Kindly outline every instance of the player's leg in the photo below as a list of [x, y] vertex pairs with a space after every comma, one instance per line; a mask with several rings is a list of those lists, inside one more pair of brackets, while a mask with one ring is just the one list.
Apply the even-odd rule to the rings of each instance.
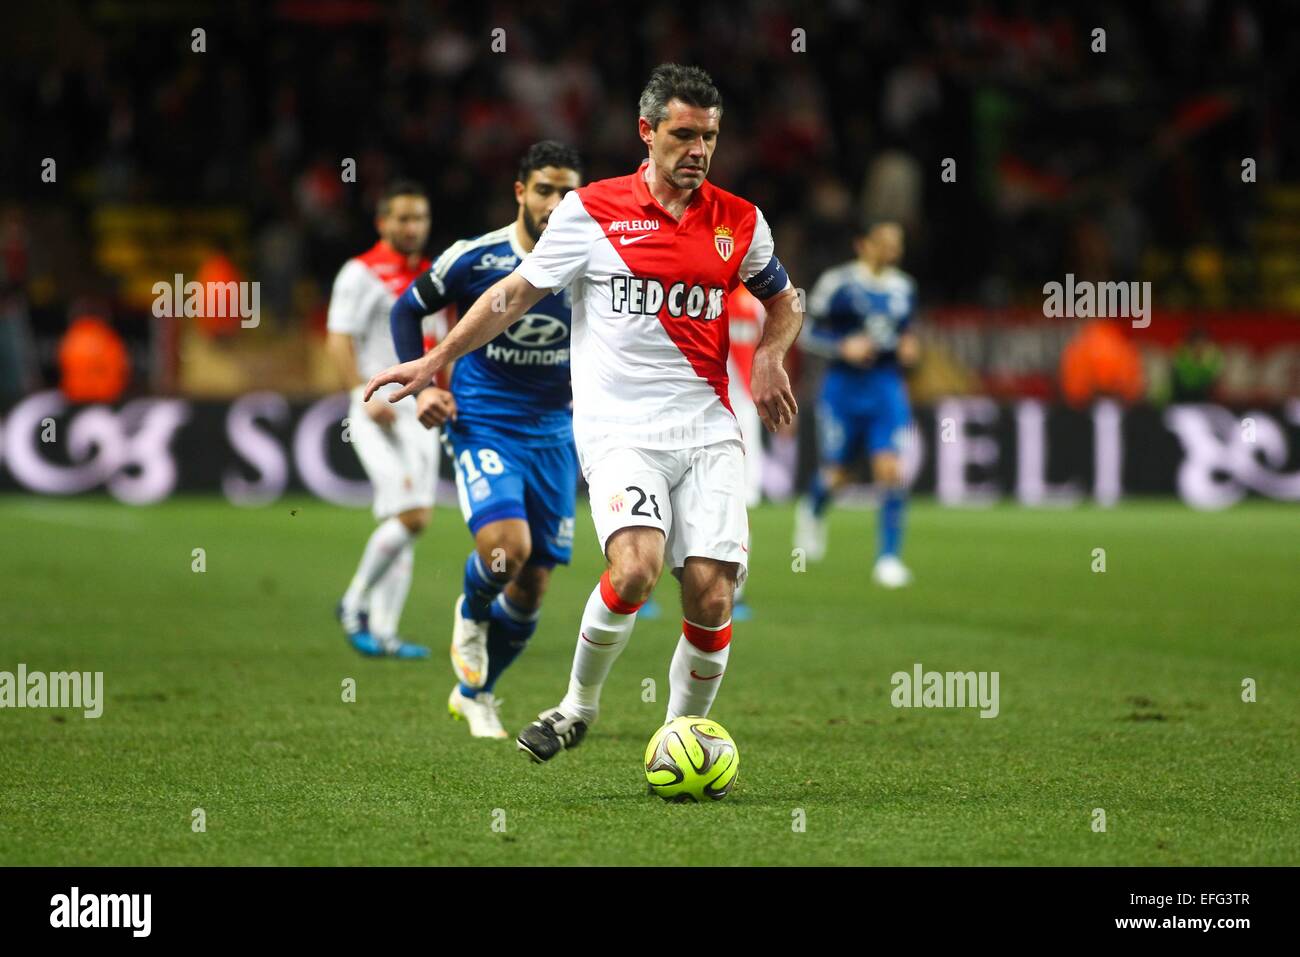
[[[367, 542], [353, 576], [336, 612], [354, 648], [366, 655], [397, 653], [393, 643], [379, 641], [369, 618], [377, 587], [427, 524], [434, 491], [435, 450], [415, 418], [413, 404], [408, 408], [401, 403], [393, 408], [397, 417], [389, 431], [381, 428], [367, 416], [355, 395], [350, 410], [352, 444], [375, 491], [373, 511], [378, 523]], [[415, 649], [408, 657], [420, 657]], [[381, 608], [381, 618], [388, 612]]]
[[729, 657], [735, 589], [747, 576], [749, 533], [745, 502], [743, 456], [738, 442], [727, 442], [692, 450], [689, 468], [673, 492], [671, 502], [676, 519], [668, 545], [675, 574], [682, 584], [683, 628], [670, 667], [670, 693], [666, 721], [684, 715], [707, 716], [720, 687]]
[[[510, 571], [520, 564], [507, 585], [491, 603], [486, 645], [487, 649], [486, 678], [480, 690], [457, 687], [462, 712], [470, 718], [471, 734], [482, 737], [506, 737], [499, 720], [499, 704], [494, 691], [502, 674], [524, 650], [539, 624], [543, 599], [555, 564], [566, 564], [571, 560], [577, 480], [577, 465], [572, 443], [548, 447], [513, 450], [511, 460], [524, 472], [524, 504], [527, 515], [527, 538], [512, 534], [497, 553]], [[515, 526], [496, 523], [511, 530]]]
[[504, 589], [524, 565], [531, 552], [531, 537], [526, 519], [517, 517], [504, 518], [477, 525], [471, 516], [471, 529], [474, 535], [474, 545], [465, 562], [461, 594], [457, 600], [453, 621], [452, 662], [463, 691], [469, 697], [485, 683], [488, 667], [488, 638], [494, 605]]
[[620, 448], [597, 457], [587, 473], [593, 518], [608, 567], [586, 602], [578, 634], [567, 693], [557, 707], [544, 712], [518, 735], [518, 745], [536, 761], [546, 761], [563, 749], [576, 747], [598, 714], [601, 690], [610, 670], [630, 638], [639, 608], [652, 592], [662, 570], [666, 535], [673, 521], [668, 489], [675, 465], [674, 454]]
[[396, 516], [406, 529], [411, 539], [372, 588], [370, 593], [369, 622], [371, 635], [384, 647], [386, 653], [399, 657], [429, 657], [428, 647], [403, 642], [399, 635], [400, 619], [412, 581], [414, 556], [414, 541], [430, 523], [432, 508], [419, 507], [404, 510]]
[[487, 642], [493, 602], [530, 556], [532, 548], [524, 501], [524, 474], [514, 450], [506, 450], [504, 440], [497, 436], [477, 436], [457, 430], [447, 431], [453, 449], [458, 497], [462, 513], [475, 541], [464, 565], [462, 591], [455, 603], [450, 658], [462, 692], [469, 698], [485, 682], [488, 664]]
[[801, 499], [796, 508], [795, 546], [802, 549], [810, 560], [818, 561], [824, 558], [828, 537], [826, 516], [835, 495], [849, 480], [849, 466], [856, 457], [862, 441], [861, 426], [856, 416], [850, 414], [843, 406], [824, 397], [816, 409], [816, 425], [819, 463], [806, 498]]
[[518, 573], [492, 604], [488, 640], [488, 666], [487, 677], [479, 695], [494, 694], [496, 685], [502, 674], [524, 650], [538, 627], [542, 609], [542, 601], [549, 585], [552, 569], [550, 563], [536, 563], [529, 561]]
[[681, 570], [683, 627], [670, 667], [670, 693], [666, 721], [684, 715], [707, 716], [718, 691], [729, 658], [733, 611], [733, 596], [737, 589], [739, 564], [689, 556]]
[[[506, 602], [514, 579], [524, 574], [531, 549], [531, 537], [526, 520], [510, 518], [490, 522], [475, 529], [475, 545], [466, 562], [463, 592], [457, 599], [453, 622], [453, 637], [450, 654], [457, 681], [448, 698], [448, 711], [454, 717], [466, 720], [472, 737], [504, 740], [508, 736], [499, 718], [499, 705], [492, 689], [500, 670], [504, 670], [503, 655], [512, 660], [536, 628], [536, 613]], [[496, 676], [492, 668], [494, 655], [499, 666]], [[512, 638], [520, 641], [519, 650], [512, 647]], [[503, 626], [502, 617], [510, 623]]]
[[523, 650], [538, 626], [544, 597], [554, 566], [569, 564], [572, 556], [578, 472], [576, 453], [571, 441], [562, 444], [531, 449], [520, 453], [525, 459], [525, 488], [524, 499], [531, 549], [523, 558], [525, 562], [492, 605], [488, 641], [489, 656], [488, 676], [483, 689], [492, 692], [499, 677]]
[[892, 376], [881, 391], [879, 412], [874, 417], [868, 439], [874, 480], [878, 499], [878, 551], [872, 579], [888, 588], [903, 587], [912, 581], [912, 573], [900, 560], [906, 499], [901, 453], [910, 417], [910, 412], [901, 378]]
[[541, 713], [538, 719], [519, 732], [518, 747], [539, 762], [548, 760], [561, 750], [578, 746], [598, 714], [602, 688], [615, 662], [629, 641], [638, 610], [653, 589], [663, 564], [664, 536], [657, 528], [633, 528], [617, 530], [605, 546], [609, 566], [589, 597], [583, 612], [567, 692], [557, 707]]

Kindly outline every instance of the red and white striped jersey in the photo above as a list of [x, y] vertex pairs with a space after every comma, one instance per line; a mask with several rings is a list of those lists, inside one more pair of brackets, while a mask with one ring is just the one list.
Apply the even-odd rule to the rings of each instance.
[[741, 437], [728, 400], [727, 360], [729, 347], [726, 296], [742, 282], [761, 298], [769, 298], [789, 287], [789, 279], [775, 256], [772, 234], [761, 212], [751, 203], [705, 182], [696, 190], [680, 221], [672, 217], [652, 196], [644, 179], [645, 164], [634, 174], [595, 182], [568, 193], [556, 209], [532, 254], [517, 267], [520, 275], [537, 288], [570, 288], [573, 308], [571, 354], [575, 437], [580, 447], [610, 440], [646, 449], [681, 449]]
[[413, 267], [407, 267], [406, 257], [381, 240], [368, 251], [349, 260], [338, 273], [333, 285], [328, 310], [327, 329], [332, 332], [346, 333], [354, 337], [358, 373], [364, 381], [395, 364], [398, 360], [391, 335], [389, 317], [394, 302], [416, 278], [429, 269], [430, 261], [424, 257]]

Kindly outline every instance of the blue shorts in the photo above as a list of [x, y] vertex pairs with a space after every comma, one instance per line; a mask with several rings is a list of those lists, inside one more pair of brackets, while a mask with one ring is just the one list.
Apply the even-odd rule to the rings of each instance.
[[904, 381], [900, 372], [893, 368], [879, 368], [860, 373], [840, 374], [833, 370], [824, 379], [816, 416], [821, 461], [825, 464], [847, 466], [853, 464], [864, 451], [871, 456], [881, 452], [900, 454], [905, 433], [912, 418]]
[[491, 522], [507, 519], [527, 520], [533, 544], [528, 564], [543, 565], [568, 564], [571, 558], [575, 521], [576, 492], [579, 472], [575, 447], [571, 441], [551, 446], [533, 447], [500, 434], [449, 425], [444, 429], [444, 441], [453, 455], [458, 496], [463, 516], [472, 534]]

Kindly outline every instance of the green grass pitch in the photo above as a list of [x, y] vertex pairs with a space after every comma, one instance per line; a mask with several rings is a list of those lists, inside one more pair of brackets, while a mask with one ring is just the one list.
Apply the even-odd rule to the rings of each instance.
[[[104, 671], [105, 711], [96, 721], [70, 710], [0, 710], [0, 865], [201, 864], [1142, 864], [1295, 864], [1300, 858], [1300, 508], [1254, 503], [1207, 515], [1171, 503], [1131, 503], [1110, 511], [948, 510], [921, 501], [909, 511], [906, 556], [918, 578], [913, 588], [888, 594], [868, 583], [875, 523], [871, 511], [834, 512], [828, 561], [792, 572], [789, 508], [766, 506], [753, 512], [752, 623], [737, 626], [729, 671], [712, 715], [733, 733], [742, 755], [734, 792], [720, 804], [672, 806], [646, 795], [640, 764], [644, 745], [664, 716], [668, 662], [678, 631], [676, 584], [667, 575], [657, 590], [664, 618], [640, 622], [604, 693], [602, 718], [581, 748], [534, 767], [508, 742], [477, 742], [447, 716], [449, 619], [469, 538], [456, 512], [441, 507], [419, 550], [403, 633], [435, 647], [433, 662], [363, 661], [348, 648], [331, 615], [372, 523], [368, 515], [301, 498], [254, 511], [200, 498], [136, 510], [98, 499], [0, 498], [1, 669]], [[512, 731], [563, 694], [581, 607], [602, 566], [583, 505], [572, 568], [558, 570], [537, 637], [497, 689]], [[890, 676], [918, 662], [928, 670], [999, 672], [1000, 715], [982, 720], [974, 710], [892, 708]], [[656, 679], [658, 702], [643, 702], [643, 679]], [[192, 572], [192, 549], [205, 549], [206, 572]], [[1256, 681], [1257, 702], [1242, 701], [1244, 678]], [[356, 703], [342, 701], [345, 678], [356, 679]], [[1105, 548], [1106, 572], [1093, 572], [1093, 549]], [[1093, 831], [1094, 808], [1106, 812], [1106, 832]], [[206, 831], [191, 829], [195, 807], [206, 813]]]

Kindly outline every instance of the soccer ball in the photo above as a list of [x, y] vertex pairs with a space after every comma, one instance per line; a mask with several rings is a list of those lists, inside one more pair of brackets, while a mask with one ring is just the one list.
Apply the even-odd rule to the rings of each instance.
[[739, 763], [738, 748], [728, 732], [718, 723], [702, 717], [685, 716], [676, 718], [659, 729], [648, 743], [645, 754], [646, 777], [654, 792], [667, 801], [677, 802], [698, 801], [704, 798], [719, 800], [726, 796], [737, 779]]

